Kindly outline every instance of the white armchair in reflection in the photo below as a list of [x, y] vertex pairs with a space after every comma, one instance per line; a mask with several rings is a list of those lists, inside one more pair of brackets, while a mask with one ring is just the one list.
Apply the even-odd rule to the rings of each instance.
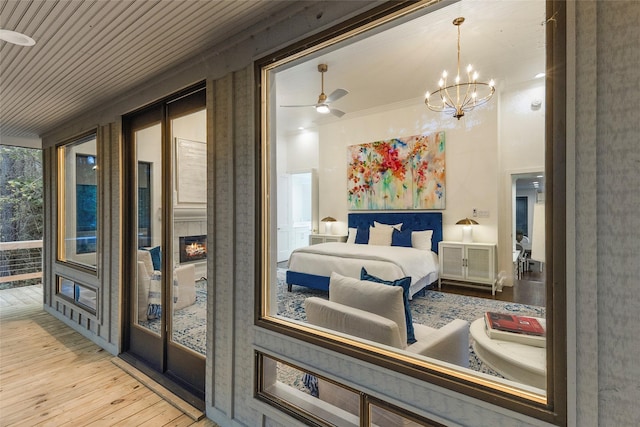
[[408, 345], [403, 296], [403, 288], [346, 277], [333, 273], [330, 279], [330, 300], [314, 297], [306, 298], [305, 303], [306, 316], [309, 323], [331, 330], [400, 349], [464, 367], [468, 367], [469, 359], [469, 323], [458, 318], [439, 329], [419, 324], [413, 324], [417, 342]]

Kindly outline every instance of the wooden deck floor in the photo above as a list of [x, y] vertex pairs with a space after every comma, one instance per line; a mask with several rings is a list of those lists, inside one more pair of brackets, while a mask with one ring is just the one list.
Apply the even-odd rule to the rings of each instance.
[[42, 295], [41, 286], [0, 291], [0, 426], [114, 426], [217, 426], [207, 418], [196, 421], [181, 411], [113, 363], [113, 356], [47, 313], [42, 308]]

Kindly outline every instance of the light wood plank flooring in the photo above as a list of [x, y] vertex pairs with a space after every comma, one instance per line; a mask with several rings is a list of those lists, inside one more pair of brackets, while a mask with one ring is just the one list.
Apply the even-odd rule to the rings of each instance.
[[0, 291], [0, 426], [114, 426], [217, 426], [207, 418], [195, 421], [111, 362], [114, 357], [47, 313], [42, 310], [42, 294], [41, 286]]

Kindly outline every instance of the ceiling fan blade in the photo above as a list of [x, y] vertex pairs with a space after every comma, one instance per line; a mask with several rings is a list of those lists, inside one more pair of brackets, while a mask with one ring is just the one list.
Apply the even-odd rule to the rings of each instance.
[[340, 118], [346, 113], [340, 110], [334, 109], [330, 109], [330, 113], [339, 118]]
[[317, 105], [315, 104], [307, 104], [303, 105], [280, 105], [280, 107], [314, 107]]
[[334, 90], [327, 98], [325, 102], [327, 103], [334, 102], [339, 99], [343, 97], [349, 93], [347, 90], [339, 88], [339, 89]]

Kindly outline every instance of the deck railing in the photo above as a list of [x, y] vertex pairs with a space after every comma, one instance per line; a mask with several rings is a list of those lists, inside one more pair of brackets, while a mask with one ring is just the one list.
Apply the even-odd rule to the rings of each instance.
[[0, 242], [0, 284], [10, 282], [41, 278], [42, 276], [42, 252], [43, 240], [32, 240], [30, 241], [8, 242]]

